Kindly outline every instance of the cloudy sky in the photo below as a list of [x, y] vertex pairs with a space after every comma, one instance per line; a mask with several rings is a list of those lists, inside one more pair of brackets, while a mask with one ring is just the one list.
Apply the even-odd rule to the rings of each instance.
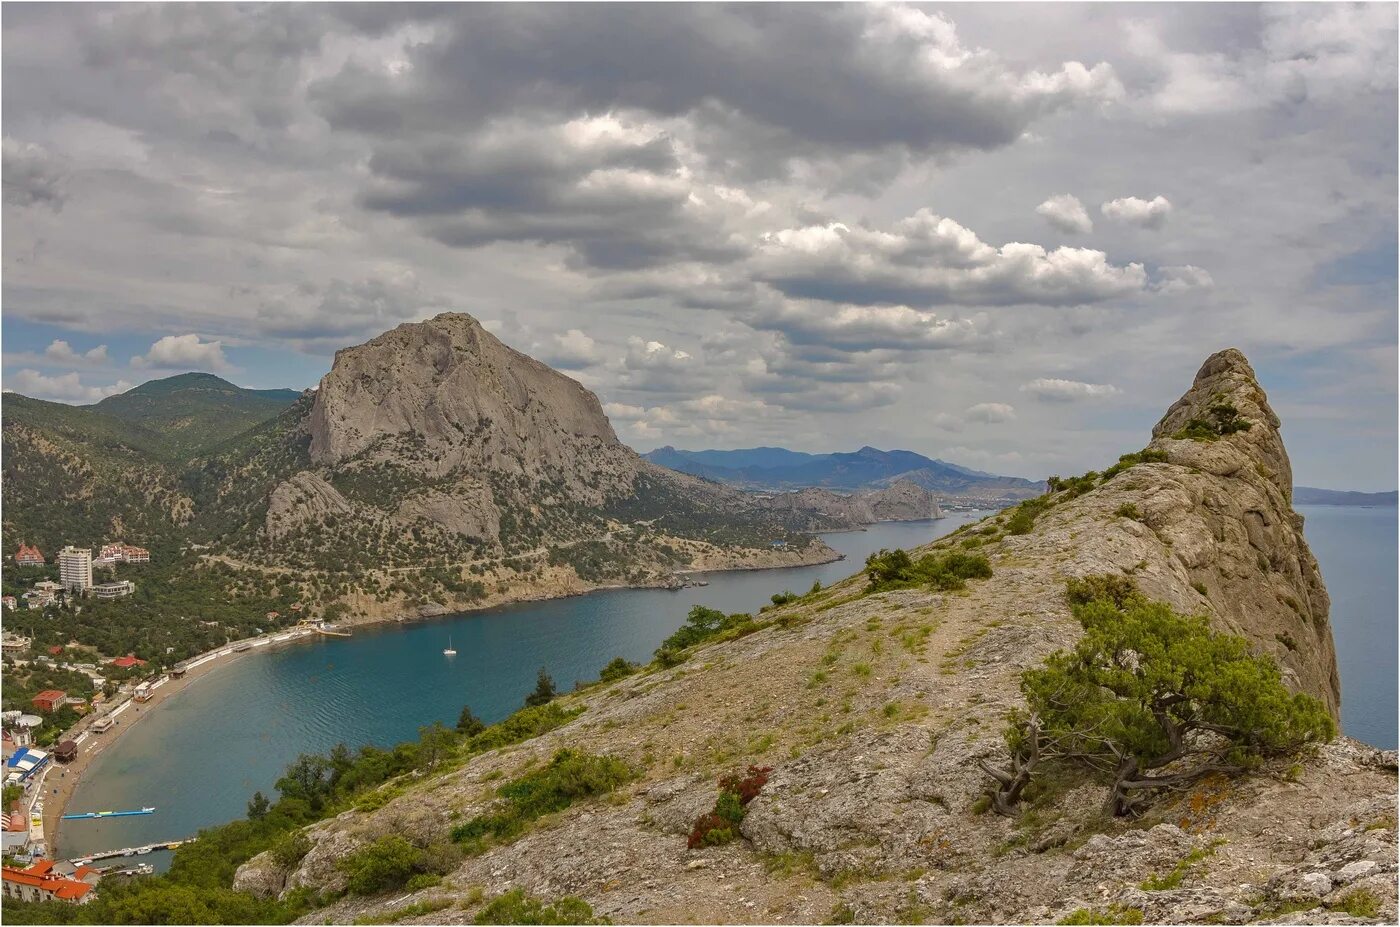
[[3, 386], [46, 399], [85, 403], [154, 377], [198, 368], [252, 387], [314, 386], [338, 348], [445, 310], [470, 311], [508, 343], [567, 371], [599, 394], [622, 437], [637, 447], [906, 448], [996, 472], [1034, 477], [1100, 467], [1141, 444], [1209, 352], [1233, 345], [1248, 353], [1283, 420], [1299, 483], [1342, 488], [1394, 489], [1396, 471], [1397, 9], [1394, 5], [558, 6], [91, 6], [6, 4], [3, 35]]

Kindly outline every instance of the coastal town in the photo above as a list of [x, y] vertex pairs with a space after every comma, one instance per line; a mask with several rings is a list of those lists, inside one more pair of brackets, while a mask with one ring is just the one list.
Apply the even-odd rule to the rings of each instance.
[[[165, 666], [129, 653], [112, 656], [75, 641], [39, 647], [31, 636], [11, 630], [9, 618], [34, 613], [49, 621], [65, 611], [82, 610], [86, 603], [133, 596], [138, 584], [118, 572], [124, 565], [152, 563], [149, 549], [116, 541], [95, 549], [65, 545], [51, 561], [38, 547], [22, 542], [12, 556], [13, 565], [29, 575], [28, 590], [0, 598], [7, 619], [2, 638], [6, 683], [0, 726], [3, 731], [3, 894], [6, 899], [83, 904], [95, 898], [95, 888], [105, 876], [150, 874], [152, 866], [129, 858], [179, 845], [179, 841], [143, 847], [117, 848], [88, 857], [62, 858], [58, 844], [59, 821], [154, 813], [155, 807], [126, 811], [69, 810], [67, 804], [88, 764], [111, 740], [140, 720], [142, 707], [153, 706], [223, 658], [233, 658], [259, 648], [317, 634], [345, 635], [322, 621], [300, 617], [301, 605], [288, 606], [290, 625], [249, 638], [230, 640], [223, 646]], [[269, 624], [283, 617], [270, 612]]]

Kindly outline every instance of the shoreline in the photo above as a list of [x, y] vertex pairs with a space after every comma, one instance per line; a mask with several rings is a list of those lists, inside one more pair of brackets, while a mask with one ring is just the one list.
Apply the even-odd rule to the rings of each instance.
[[[191, 658], [190, 662], [201, 661], [200, 665], [187, 671], [183, 677], [168, 676], [148, 701], [140, 704], [129, 698], [110, 714], [116, 718], [113, 728], [101, 733], [90, 731], [91, 719], [76, 735], [82, 737], [77, 758], [68, 764], [51, 763], [47, 779], [41, 786], [49, 792], [38, 797], [44, 801], [43, 820], [49, 859], [67, 858], [60, 855], [59, 850], [63, 830], [61, 816], [67, 812], [67, 806], [87, 769], [108, 749], [119, 743], [122, 737], [155, 709], [221, 667], [230, 665], [273, 644], [272, 637], [267, 636], [268, 643], [243, 652], [235, 652], [226, 647]], [[310, 636], [315, 632], [305, 632], [277, 642], [288, 643]], [[222, 655], [230, 656], [228, 660], [218, 659]], [[290, 632], [278, 632], [278, 636]], [[59, 774], [55, 782], [54, 772]]]
[[[189, 668], [181, 678], [168, 675], [146, 702], [137, 704], [131, 697], [107, 715], [117, 719], [113, 727], [99, 734], [89, 730], [96, 716], [88, 715], [65, 739], [79, 740], [78, 758], [67, 764], [53, 763], [37, 799], [44, 802], [43, 814], [45, 841], [49, 859], [60, 859], [61, 820], [85, 772], [104, 752], [119, 743], [125, 734], [157, 708], [215, 670], [276, 644], [288, 644], [321, 635], [317, 630], [288, 628], [236, 642], [188, 658], [185, 662]], [[649, 584], [603, 584], [552, 594], [547, 590], [520, 588], [516, 596], [509, 593], [488, 604], [449, 608], [424, 614], [421, 610], [402, 613], [355, 618], [339, 621], [335, 628], [368, 628], [378, 625], [411, 623], [478, 613], [511, 606], [583, 596], [599, 592], [627, 589], [683, 589], [685, 585], [671, 586], [661, 582]], [[817, 566], [839, 561], [841, 556], [827, 546], [830, 556], [801, 562], [743, 566], [683, 572], [674, 575], [698, 576], [710, 573], [763, 571]], [[252, 642], [252, 648], [234, 652], [234, 646]], [[194, 835], [174, 835], [173, 840]]]

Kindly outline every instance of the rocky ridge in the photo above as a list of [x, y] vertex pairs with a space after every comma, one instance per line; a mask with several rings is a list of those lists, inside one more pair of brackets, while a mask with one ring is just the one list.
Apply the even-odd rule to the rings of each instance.
[[[304, 885], [334, 891], [345, 884], [338, 861], [377, 837], [398, 833], [423, 846], [445, 842], [454, 823], [492, 807], [497, 785], [566, 746], [625, 759], [642, 773], [607, 799], [578, 803], [508, 843], [464, 859], [435, 887], [378, 898], [345, 897], [307, 920], [408, 916], [404, 923], [449, 923], [469, 919], [481, 899], [517, 887], [543, 898], [578, 895], [616, 922], [1002, 922], [1321, 923], [1393, 923], [1396, 917], [1396, 757], [1342, 737], [1296, 763], [1278, 762], [1249, 777], [1207, 780], [1134, 820], [1104, 818], [1101, 783], [1061, 782], [1017, 820], [977, 813], [986, 782], [975, 761], [1003, 756], [1002, 718], [1019, 703], [1018, 674], [1079, 637], [1064, 595], [1065, 578], [1103, 573], [1131, 574], [1145, 593], [1242, 635], [1283, 661], [1290, 685], [1338, 705], [1325, 589], [1288, 503], [1289, 471], [1276, 420], [1243, 355], [1228, 350], [1209, 359], [1191, 389], [1153, 431], [1152, 446], [1167, 458], [1122, 469], [1081, 494], [1059, 492], [1027, 533], [1011, 534], [1006, 511], [933, 546], [974, 548], [988, 555], [995, 575], [954, 594], [916, 588], [868, 595], [860, 575], [770, 612], [762, 631], [706, 648], [681, 667], [657, 669], [566, 697], [583, 715], [544, 736], [388, 788], [384, 798], [310, 827], [306, 856], [286, 867], [266, 853], [241, 867], [236, 886], [266, 895]], [[718, 776], [749, 764], [772, 766], [771, 776], [740, 825], [741, 839], [724, 846], [686, 850], [690, 823], [714, 804]], [[1176, 437], [1226, 404], [1250, 428], [1199, 439]]]

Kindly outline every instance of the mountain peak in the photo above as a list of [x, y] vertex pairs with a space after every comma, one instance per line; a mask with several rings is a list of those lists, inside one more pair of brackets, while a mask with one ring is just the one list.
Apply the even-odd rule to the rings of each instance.
[[1152, 431], [1152, 446], [1167, 452], [1171, 461], [1223, 475], [1245, 464], [1255, 465], [1286, 498], [1292, 493], [1291, 465], [1279, 430], [1281, 424], [1244, 353], [1232, 347], [1212, 354], [1199, 369], [1189, 390], [1170, 407]]
[[505, 345], [468, 314], [453, 311], [422, 322], [405, 323], [365, 343], [338, 351], [331, 371], [321, 380], [311, 415], [311, 457], [319, 464], [331, 464], [380, 449], [392, 456], [414, 458], [416, 468], [444, 472], [463, 464], [538, 476], [573, 473], [579, 456], [603, 447], [615, 452], [621, 447], [595, 395], [570, 378]]
[[145, 382], [120, 395], [132, 394], [143, 395], [159, 394], [191, 389], [241, 390], [242, 388], [212, 373], [192, 371]]

